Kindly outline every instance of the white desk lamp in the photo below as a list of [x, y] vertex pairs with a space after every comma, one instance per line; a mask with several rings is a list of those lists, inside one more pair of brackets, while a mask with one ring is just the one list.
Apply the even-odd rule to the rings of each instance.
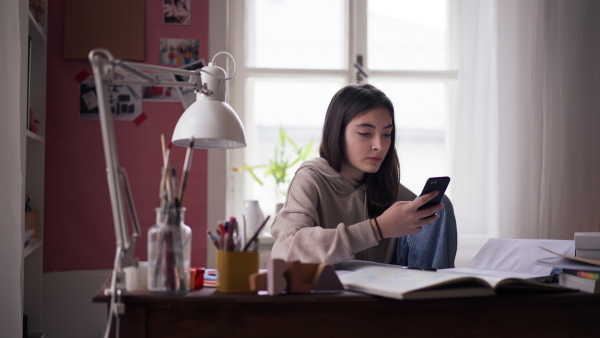
[[[225, 102], [226, 92], [226, 81], [235, 76], [235, 61], [229, 53], [223, 52], [217, 53], [208, 65], [199, 70], [188, 70], [124, 61], [114, 58], [110, 52], [104, 49], [93, 49], [88, 56], [93, 69], [98, 102], [104, 151], [107, 169], [107, 175], [116, 239], [116, 253], [111, 291], [113, 297], [120, 294], [125, 285], [124, 281], [123, 268], [136, 264], [133, 256], [136, 240], [141, 233], [131, 192], [125, 171], [119, 164], [109, 100], [108, 85], [135, 85], [159, 87], [194, 87], [197, 93], [196, 101], [188, 108], [180, 118], [173, 133], [172, 143], [181, 146], [188, 146], [191, 137], [194, 137], [194, 148], [210, 148], [227, 149], [246, 147], [245, 132], [240, 119], [230, 105]], [[222, 53], [231, 57], [234, 67], [233, 75], [228, 77], [225, 70], [214, 64], [214, 59]], [[189, 77], [189, 82], [167, 81], [158, 81], [145, 73], [164, 73]], [[126, 201], [133, 229], [130, 237], [129, 233], [124, 208]], [[117, 299], [117, 306], [122, 306]]]

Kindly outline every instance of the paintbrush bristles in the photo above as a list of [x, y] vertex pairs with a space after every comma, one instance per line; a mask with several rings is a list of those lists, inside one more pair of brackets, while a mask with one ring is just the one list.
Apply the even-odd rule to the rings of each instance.
[[172, 145], [171, 141], [165, 146], [164, 134], [161, 134], [161, 141], [163, 165], [162, 169], [160, 187], [159, 191], [160, 205], [161, 208], [165, 208], [169, 205], [174, 205], [177, 207], [181, 207], [185, 193], [188, 177], [191, 167], [194, 144], [194, 137], [190, 138], [186, 152], [183, 169], [183, 173], [178, 190], [176, 172], [175, 168], [169, 166], [170, 164], [170, 153]]

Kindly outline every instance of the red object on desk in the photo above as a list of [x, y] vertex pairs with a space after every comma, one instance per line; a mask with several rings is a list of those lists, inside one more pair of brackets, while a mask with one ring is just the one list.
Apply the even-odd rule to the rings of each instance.
[[194, 290], [198, 290], [203, 288], [204, 286], [204, 278], [205, 268], [201, 267], [197, 267], [195, 268], [191, 268], [195, 270], [194, 281]]

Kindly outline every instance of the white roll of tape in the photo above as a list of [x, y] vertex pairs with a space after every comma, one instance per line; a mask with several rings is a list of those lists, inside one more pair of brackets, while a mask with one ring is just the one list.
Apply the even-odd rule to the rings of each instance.
[[125, 274], [125, 286], [127, 291], [148, 291], [147, 283], [148, 263], [146, 262], [139, 262], [137, 267], [135, 266], [130, 266], [123, 269]]

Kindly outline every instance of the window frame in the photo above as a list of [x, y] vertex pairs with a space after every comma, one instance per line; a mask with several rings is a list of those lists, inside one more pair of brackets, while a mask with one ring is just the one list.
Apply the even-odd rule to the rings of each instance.
[[[355, 0], [345, 1], [347, 39], [346, 43], [348, 48], [346, 69], [337, 70], [309, 69], [279, 69], [246, 67], [246, 61], [247, 41], [249, 29], [245, 28], [246, 0], [228, 0], [228, 8], [229, 22], [228, 35], [230, 50], [236, 59], [237, 67], [237, 73], [230, 85], [230, 102], [244, 123], [247, 138], [250, 142], [254, 137], [254, 122], [252, 116], [246, 113], [246, 103], [252, 99], [247, 97], [247, 92], [245, 87], [246, 81], [249, 77], [283, 77], [305, 75], [322, 75], [342, 76], [346, 78], [348, 83], [356, 82], [356, 72], [353, 65], [359, 54], [363, 56], [363, 67], [370, 76], [392, 78], [400, 80], [444, 82], [448, 89], [448, 97], [447, 108], [448, 115], [446, 133], [446, 145], [448, 149], [450, 132], [449, 123], [457, 109], [458, 53], [458, 22], [459, 0], [448, 0], [448, 20], [449, 48], [448, 52], [449, 70], [430, 71], [382, 70], [368, 70], [367, 35], [367, 1]], [[227, 214], [236, 215], [241, 214], [243, 209], [245, 182], [249, 179], [248, 175], [241, 175], [227, 169]], [[239, 150], [230, 150], [228, 156], [228, 168], [239, 167], [244, 163], [244, 149]], [[446, 151], [448, 164], [450, 160], [449, 152]], [[369, 82], [367, 77], [363, 82]], [[239, 35], [240, 30], [245, 33]]]

